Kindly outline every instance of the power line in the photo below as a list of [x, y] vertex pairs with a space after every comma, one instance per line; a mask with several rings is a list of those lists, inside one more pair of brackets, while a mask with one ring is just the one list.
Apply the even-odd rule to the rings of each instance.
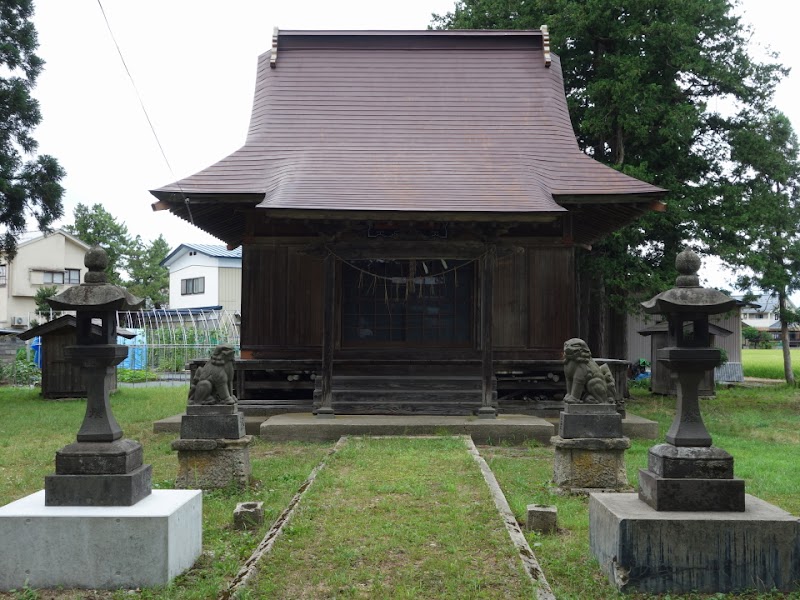
[[101, 0], [97, 0], [100, 9], [107, 27], [109, 33], [115, 46], [124, 68], [128, 76], [149, 126], [172, 177], [175, 181], [183, 198], [190, 218], [190, 222], [194, 225], [194, 222], [190, 206], [189, 199], [184, 192], [181, 185], [174, 172], [152, 122], [134, 79], [128, 67], [122, 52], [110, 24], [103, 6]]

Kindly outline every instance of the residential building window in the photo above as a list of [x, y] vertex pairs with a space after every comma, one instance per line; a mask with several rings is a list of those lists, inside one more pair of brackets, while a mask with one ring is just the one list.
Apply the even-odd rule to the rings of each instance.
[[80, 269], [65, 269], [65, 282], [69, 284], [80, 284]]
[[65, 272], [57, 272], [45, 271], [43, 274], [43, 282], [46, 284], [64, 284], [65, 278]]
[[181, 295], [200, 294], [204, 293], [204, 277], [196, 277], [198, 278], [182, 279], [181, 282]]
[[7, 265], [1, 263], [0, 268], [0, 286], [6, 286], [7, 284]]

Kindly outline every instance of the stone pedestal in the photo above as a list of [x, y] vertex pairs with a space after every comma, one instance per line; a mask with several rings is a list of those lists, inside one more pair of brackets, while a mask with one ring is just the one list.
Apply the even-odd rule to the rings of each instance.
[[202, 551], [202, 492], [198, 490], [156, 490], [133, 506], [46, 506], [43, 490], [0, 508], [0, 592], [23, 588], [26, 584], [32, 588], [78, 588], [101, 589], [137, 588], [167, 585], [173, 578], [192, 566]]
[[234, 404], [200, 405], [189, 404], [182, 419], [180, 435], [181, 439], [238, 439], [245, 435], [245, 429], [244, 414], [238, 411], [238, 405]]
[[212, 489], [233, 486], [244, 487], [248, 485], [251, 472], [249, 449], [253, 437], [245, 434], [244, 414], [239, 411], [236, 403], [228, 404], [197, 405], [189, 404], [181, 423], [181, 438], [172, 443], [172, 448], [178, 452], [179, 468], [176, 484], [177, 488], [191, 488]]
[[560, 414], [559, 434], [563, 439], [584, 438], [623, 438], [622, 427], [622, 417], [617, 411], [615, 405], [609, 404], [568, 404]]
[[187, 489], [214, 489], [232, 486], [244, 487], [248, 485], [251, 472], [249, 446], [253, 440], [253, 436], [246, 435], [237, 439], [180, 439], [172, 442], [172, 448], [178, 452], [179, 468], [176, 483], [176, 488]]
[[50, 506], [132, 506], [151, 493], [151, 465], [144, 465], [142, 445], [131, 439], [119, 439], [112, 442], [77, 442], [64, 447], [56, 453], [56, 473], [45, 477], [45, 505]]
[[649, 449], [647, 470], [639, 469], [639, 498], [657, 511], [745, 511], [745, 481], [733, 477], [733, 456], [718, 447], [677, 447], [670, 444], [659, 444]]
[[635, 493], [590, 494], [589, 510], [591, 551], [614, 586], [623, 591], [636, 591], [654, 594], [671, 593], [727, 593], [754, 589], [766, 592], [775, 589], [785, 592], [800, 590], [800, 519], [764, 501], [749, 495], [745, 495], [745, 510], [741, 512], [704, 511], [680, 512], [659, 512], [640, 500]]
[[622, 435], [622, 418], [613, 404], [567, 404], [560, 416], [559, 434], [550, 439], [555, 449], [554, 468], [554, 484], [563, 491], [585, 492], [589, 489], [622, 490], [628, 486], [624, 457], [624, 453], [630, 446], [630, 440]]
[[587, 438], [565, 439], [559, 436], [550, 438], [555, 450], [553, 483], [559, 488], [566, 491], [584, 492], [589, 488], [612, 490], [622, 490], [628, 486], [627, 474], [625, 468], [624, 453], [630, 446], [630, 439], [625, 437], [613, 438]]

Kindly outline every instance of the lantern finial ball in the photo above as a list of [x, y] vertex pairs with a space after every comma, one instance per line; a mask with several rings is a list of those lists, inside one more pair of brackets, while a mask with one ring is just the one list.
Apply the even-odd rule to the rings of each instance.
[[94, 246], [87, 251], [84, 258], [84, 263], [88, 270], [84, 277], [85, 283], [105, 283], [107, 280], [105, 270], [108, 264], [108, 256], [106, 250], [99, 246]]
[[697, 274], [701, 266], [701, 261], [698, 255], [688, 247], [677, 255], [675, 265], [679, 275], [676, 281], [677, 287], [699, 287], [699, 278]]

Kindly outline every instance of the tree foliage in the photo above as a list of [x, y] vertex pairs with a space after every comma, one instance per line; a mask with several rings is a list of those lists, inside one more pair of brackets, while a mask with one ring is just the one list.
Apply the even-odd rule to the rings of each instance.
[[90, 207], [79, 203], [74, 210], [74, 224], [64, 228], [86, 243], [92, 245], [99, 245], [105, 248], [109, 258], [107, 272], [110, 282], [127, 287], [132, 294], [145, 298], [147, 306], [159, 308], [167, 303], [169, 294], [169, 271], [159, 264], [169, 252], [169, 246], [162, 235], [152, 242], [144, 242], [140, 236], [131, 237], [125, 224], [120, 222], [99, 203]]
[[33, 13], [33, 0], [4, 0], [0, 5], [0, 97], [0, 202], [0, 252], [11, 258], [15, 255], [17, 239], [25, 230], [29, 213], [35, 218], [40, 229], [45, 231], [63, 214], [62, 199], [64, 190], [60, 183], [65, 173], [55, 158], [47, 155], [36, 156], [37, 143], [32, 132], [42, 119], [38, 101], [32, 97], [31, 92], [45, 63], [34, 53], [38, 46], [36, 30], [31, 20]]
[[127, 260], [127, 269], [130, 280], [126, 285], [132, 294], [146, 299], [148, 307], [161, 308], [169, 302], [169, 270], [159, 264], [168, 255], [170, 248], [164, 237], [160, 235], [150, 243], [144, 243], [138, 235], [134, 241], [133, 250]]
[[[650, 214], [601, 241], [583, 260], [583, 268], [600, 274], [612, 301], [622, 310], [627, 290], [634, 289], [649, 295], [674, 283], [674, 258], [688, 240], [696, 238], [699, 228], [712, 229], [707, 203], [716, 196], [726, 160], [730, 158], [728, 132], [738, 128], [747, 115], [767, 108], [775, 86], [785, 72], [772, 55], [765, 63], [756, 62], [747, 52], [748, 30], [736, 15], [730, 0], [666, 0], [622, 4], [608, 0], [459, 0], [451, 13], [433, 16], [435, 28], [534, 29], [548, 23], [554, 51], [560, 56], [569, 108], [579, 145], [587, 154], [625, 173], [669, 190], [667, 212]], [[718, 107], [732, 107], [726, 115]]]
[[121, 285], [123, 281], [122, 273], [126, 268], [127, 257], [131, 254], [134, 243], [125, 224], [120, 222], [99, 203], [89, 207], [79, 202], [74, 210], [74, 225], [68, 225], [65, 229], [89, 245], [101, 245], [108, 253], [108, 265], [106, 271], [110, 282]]
[[787, 307], [788, 295], [800, 288], [800, 167], [798, 140], [788, 119], [779, 111], [771, 110], [761, 114], [754, 114], [739, 128], [730, 133], [731, 170], [719, 196], [709, 206], [709, 213], [714, 216], [714, 224], [703, 231], [704, 239], [712, 251], [731, 267], [749, 273], [740, 277], [736, 284], [742, 289], [756, 288], [777, 295], [784, 353], [784, 365], [787, 382], [794, 383], [789, 346], [789, 325], [797, 320], [798, 314]]
[[37, 289], [34, 298], [36, 305], [36, 314], [55, 318], [61, 315], [59, 311], [53, 311], [48, 302], [49, 299], [57, 294], [60, 289], [54, 285], [52, 286], [44, 286]]

